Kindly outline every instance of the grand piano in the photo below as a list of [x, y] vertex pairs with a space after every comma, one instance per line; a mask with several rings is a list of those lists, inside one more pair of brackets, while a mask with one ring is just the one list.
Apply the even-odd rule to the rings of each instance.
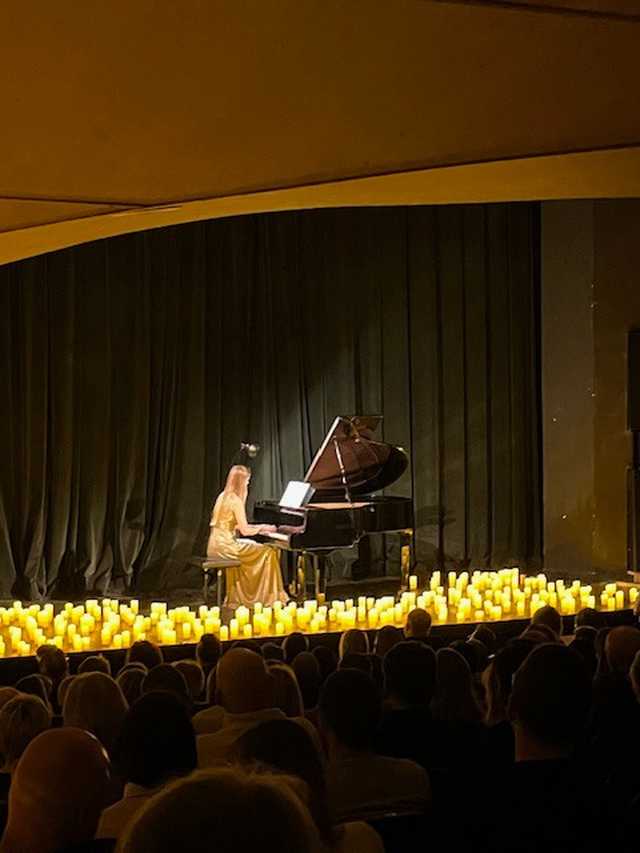
[[[412, 502], [410, 498], [374, 494], [398, 480], [408, 466], [408, 456], [402, 448], [373, 439], [373, 435], [382, 420], [381, 416], [337, 416], [299, 486], [308, 485], [307, 494], [312, 499], [302, 501], [302, 505], [291, 506], [272, 500], [256, 502], [253, 515], [255, 522], [276, 525], [277, 531], [260, 538], [271, 541], [292, 554], [301, 554], [300, 572], [304, 571], [307, 555], [312, 559], [316, 594], [324, 590], [325, 558], [333, 549], [355, 547], [361, 538], [369, 534], [399, 531], [410, 533], [413, 526]], [[299, 585], [304, 586], [304, 575], [298, 578]]]

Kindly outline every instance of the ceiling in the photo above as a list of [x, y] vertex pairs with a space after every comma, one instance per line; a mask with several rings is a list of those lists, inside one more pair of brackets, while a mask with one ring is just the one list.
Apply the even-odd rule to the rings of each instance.
[[431, 2], [424, 0], [184, 0], [177, 4], [159, 0], [87, 0], [37, 4], [5, 0], [0, 11], [0, 53], [4, 68], [0, 80], [0, 263], [103, 236], [194, 219], [263, 210], [348, 204], [437, 203], [525, 198], [640, 196], [640, 68], [638, 4], [627, 0], [532, 0], [528, 3]]

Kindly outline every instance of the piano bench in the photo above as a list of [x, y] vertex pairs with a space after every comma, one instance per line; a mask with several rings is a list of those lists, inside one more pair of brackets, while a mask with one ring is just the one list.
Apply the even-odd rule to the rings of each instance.
[[226, 585], [226, 570], [230, 568], [237, 568], [241, 566], [240, 560], [226, 558], [219, 556], [212, 555], [207, 557], [195, 557], [190, 561], [199, 566], [203, 573], [203, 595], [204, 603], [208, 604], [208, 595], [211, 576], [215, 573], [216, 581], [216, 604], [221, 607], [225, 597], [224, 592]]

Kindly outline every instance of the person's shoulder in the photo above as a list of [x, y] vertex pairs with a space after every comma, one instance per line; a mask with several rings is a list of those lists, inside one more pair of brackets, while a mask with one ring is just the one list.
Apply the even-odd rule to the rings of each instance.
[[341, 825], [344, 831], [342, 835], [334, 849], [336, 853], [384, 853], [384, 848], [381, 837], [370, 825], [363, 821], [352, 821]]
[[222, 726], [224, 714], [224, 709], [218, 705], [214, 705], [200, 711], [192, 717], [192, 722], [196, 735], [203, 735], [216, 733]]

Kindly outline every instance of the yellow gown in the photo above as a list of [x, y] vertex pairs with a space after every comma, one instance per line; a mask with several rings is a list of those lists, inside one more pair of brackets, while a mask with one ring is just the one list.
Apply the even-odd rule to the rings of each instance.
[[241, 567], [227, 569], [227, 593], [224, 604], [229, 607], [236, 607], [240, 605], [252, 607], [257, 601], [269, 606], [278, 600], [286, 603], [287, 598], [283, 585], [277, 549], [273, 546], [238, 537], [237, 529], [246, 519], [243, 502], [238, 496], [222, 494], [216, 502], [210, 524], [210, 533], [207, 551], [208, 556], [218, 555], [224, 558], [241, 560]]

